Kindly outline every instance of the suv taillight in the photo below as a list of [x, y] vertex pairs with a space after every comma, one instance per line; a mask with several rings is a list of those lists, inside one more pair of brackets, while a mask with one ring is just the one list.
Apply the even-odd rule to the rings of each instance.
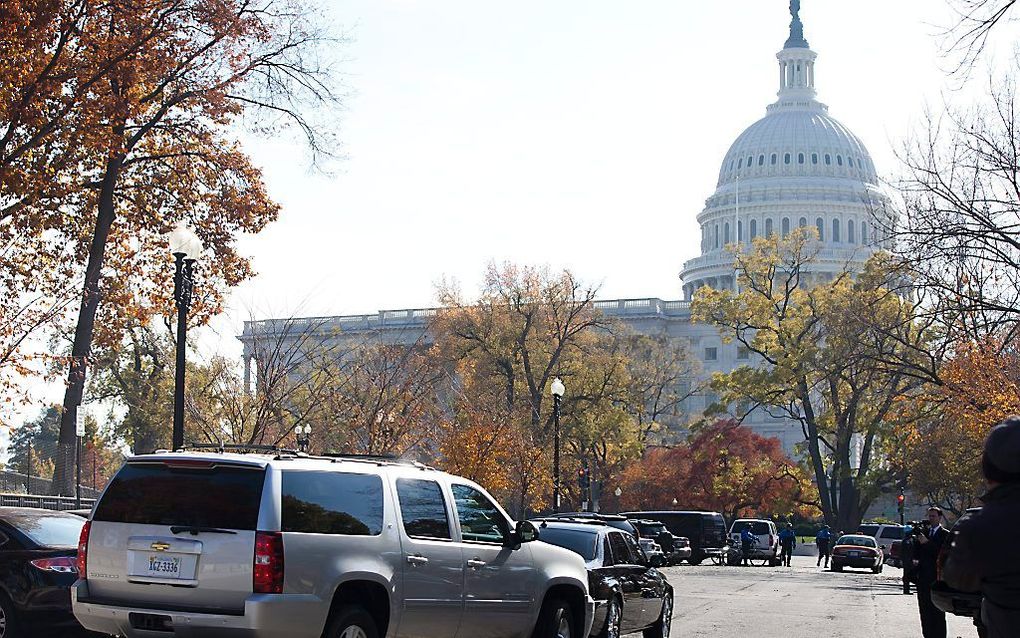
[[87, 577], [86, 569], [87, 565], [87, 549], [91, 525], [91, 521], [86, 521], [81, 530], [80, 535], [77, 553], [76, 564], [77, 571], [80, 579], [85, 580]]
[[253, 593], [283, 594], [284, 574], [284, 553], [283, 538], [280, 532], [261, 532], [256, 532], [253, 565]]
[[774, 540], [773, 534], [769, 533], [768, 538], [768, 546], [771, 547], [772, 547]]

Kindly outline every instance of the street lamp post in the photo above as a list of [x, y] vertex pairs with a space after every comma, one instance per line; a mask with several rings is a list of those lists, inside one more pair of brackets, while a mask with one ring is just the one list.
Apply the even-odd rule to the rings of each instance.
[[297, 442], [300, 452], [308, 453], [310, 441], [310, 434], [312, 429], [310, 425], [307, 424], [303, 426], [299, 425], [296, 428]]
[[562, 381], [557, 377], [551, 382], [551, 393], [553, 397], [554, 437], [554, 448], [553, 471], [554, 476], [553, 497], [553, 511], [558, 513], [560, 506], [560, 464], [559, 460], [560, 446], [559, 430], [560, 406], [562, 397], [565, 392], [565, 387]]
[[194, 265], [202, 249], [201, 241], [193, 232], [180, 222], [169, 237], [171, 251], [175, 259], [174, 298], [177, 310], [177, 332], [174, 410], [172, 444], [174, 451], [184, 446], [184, 398], [186, 357], [187, 315], [191, 304], [194, 285]]

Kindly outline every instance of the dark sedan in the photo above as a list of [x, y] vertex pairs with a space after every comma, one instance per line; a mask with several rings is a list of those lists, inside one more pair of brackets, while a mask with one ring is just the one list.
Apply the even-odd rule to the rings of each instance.
[[668, 638], [673, 606], [673, 591], [666, 579], [659, 571], [649, 565], [634, 536], [612, 527], [601, 521], [590, 519], [542, 519], [534, 521], [539, 531], [539, 540], [569, 549], [581, 555], [587, 566], [591, 597], [597, 602], [592, 634], [605, 638], [615, 638], [628, 633], [643, 631], [645, 638]]
[[0, 508], [0, 638], [12, 638], [55, 635], [62, 630], [70, 630], [73, 634], [82, 630], [71, 613], [69, 588], [77, 580], [76, 553], [81, 530], [85, 520], [81, 517], [61, 512], [31, 508]]

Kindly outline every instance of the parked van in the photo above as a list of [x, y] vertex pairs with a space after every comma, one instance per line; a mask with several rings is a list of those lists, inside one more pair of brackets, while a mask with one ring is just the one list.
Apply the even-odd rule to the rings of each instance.
[[672, 534], [689, 538], [691, 554], [687, 561], [693, 565], [699, 565], [706, 557], [722, 555], [727, 541], [725, 520], [719, 512], [694, 511], [635, 511], [620, 513], [632, 519], [649, 519], [662, 522]]

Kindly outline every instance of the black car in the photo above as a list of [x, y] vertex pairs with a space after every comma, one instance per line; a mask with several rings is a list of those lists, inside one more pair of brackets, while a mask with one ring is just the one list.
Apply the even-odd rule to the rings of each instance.
[[618, 638], [624, 634], [642, 631], [645, 638], [668, 638], [673, 605], [673, 591], [663, 574], [649, 565], [634, 536], [594, 519], [575, 519], [554, 518], [533, 520], [539, 532], [539, 540], [569, 549], [579, 554], [585, 560], [588, 572], [590, 596], [597, 602], [592, 634], [605, 638]]
[[51, 636], [65, 629], [73, 633], [82, 631], [70, 610], [70, 587], [77, 579], [76, 553], [80, 535], [85, 519], [68, 513], [34, 508], [6, 508], [0, 508], [0, 638], [15, 638], [31, 636]]
[[677, 536], [682, 536], [689, 539], [691, 554], [687, 561], [693, 565], [699, 564], [709, 556], [722, 556], [727, 544], [727, 528], [723, 516], [718, 512], [695, 511], [638, 511], [620, 513], [632, 519], [650, 519], [663, 523], [670, 532]]
[[666, 528], [664, 524], [658, 521], [646, 519], [637, 519], [629, 521], [638, 531], [641, 538], [654, 540], [661, 548], [668, 565], [677, 565], [684, 560], [689, 559], [692, 554], [689, 541], [686, 537], [676, 536]]

